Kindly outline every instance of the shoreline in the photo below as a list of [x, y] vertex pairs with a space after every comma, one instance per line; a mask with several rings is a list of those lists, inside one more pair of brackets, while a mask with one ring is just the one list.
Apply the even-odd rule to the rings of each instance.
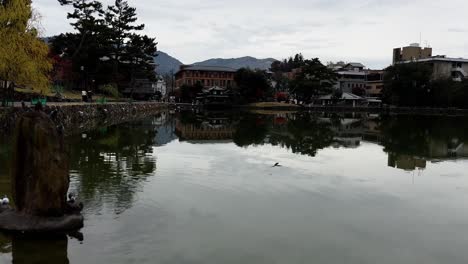
[[[56, 125], [62, 127], [66, 136], [90, 130], [99, 126], [105, 125], [107, 126], [136, 120], [160, 113], [169, 108], [168, 105], [160, 102], [137, 102], [133, 103], [118, 103], [96, 104], [54, 104], [46, 105], [42, 110], [49, 115]], [[17, 118], [22, 114], [29, 111], [35, 111], [30, 107], [23, 108], [21, 107], [11, 107], [7, 108], [0, 108], [0, 131], [8, 135], [13, 133]]]
[[363, 107], [341, 106], [306, 106], [290, 105], [262, 106], [244, 105], [239, 106], [235, 106], [234, 108], [249, 110], [258, 110], [281, 111], [290, 111], [299, 112], [303, 111], [316, 112], [336, 112], [340, 113], [347, 112], [360, 112], [373, 113], [394, 114], [423, 115], [444, 115], [448, 116], [459, 115], [468, 115], [468, 109], [446, 108], [433, 108], [411, 107]]

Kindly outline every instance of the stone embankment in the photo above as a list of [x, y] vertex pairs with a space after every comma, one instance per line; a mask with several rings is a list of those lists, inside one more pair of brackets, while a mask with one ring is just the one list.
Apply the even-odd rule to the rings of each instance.
[[254, 110], [286, 111], [300, 111], [323, 112], [362, 112], [373, 113], [396, 114], [432, 115], [445, 115], [449, 116], [458, 115], [468, 115], [468, 109], [446, 108], [435, 108], [413, 107], [401, 107], [387, 106], [383, 107], [361, 106], [334, 106], [336, 105], [324, 106], [319, 105], [313, 106], [308, 106], [285, 104], [254, 104], [252, 105], [248, 105], [238, 106], [239, 109]]
[[[66, 135], [69, 135], [86, 131], [104, 125], [109, 125], [127, 122], [132, 120], [139, 119], [156, 114], [167, 108], [166, 104], [154, 102], [140, 102], [136, 103], [120, 103], [98, 104], [52, 104], [44, 107], [43, 110]], [[36, 111], [31, 107], [11, 107], [9, 108], [0, 108], [0, 130], [4, 133], [11, 133], [14, 129], [16, 121], [21, 114], [30, 111]]]

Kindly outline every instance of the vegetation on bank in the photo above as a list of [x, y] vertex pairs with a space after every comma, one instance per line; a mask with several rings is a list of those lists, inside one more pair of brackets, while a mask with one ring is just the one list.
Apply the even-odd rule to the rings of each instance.
[[67, 16], [75, 32], [64, 33], [57, 36], [40, 40], [38, 26], [40, 16], [31, 9], [31, 0], [0, 0], [0, 77], [3, 99], [11, 101], [15, 90], [19, 88], [33, 90], [44, 96], [50, 92], [61, 93], [70, 90], [90, 90], [114, 97], [120, 96], [125, 88], [134, 87], [137, 79], [156, 80], [154, 57], [156, 56], [157, 46], [155, 39], [140, 33], [144, 29], [144, 25], [137, 23], [136, 9], [132, 7], [124, 0], [115, 0], [114, 4], [105, 8], [99, 0], [58, 0], [58, 4], [69, 7], [72, 11]]
[[[271, 67], [271, 71], [273, 72], [273, 79], [277, 84], [277, 90], [286, 92], [291, 96], [300, 101], [308, 103], [322, 95], [329, 94], [334, 92], [333, 87], [336, 82], [338, 77], [334, 71], [323, 64], [322, 63], [319, 58], [304, 59], [303, 55], [299, 53], [285, 60], [274, 62]], [[339, 93], [337, 96], [341, 96]]]
[[384, 78], [384, 82], [383, 99], [385, 103], [397, 106], [424, 107], [454, 107], [468, 109], [468, 80], [464, 80], [460, 82], [455, 81], [451, 78], [447, 79], [433, 79], [431, 66], [427, 64], [417, 63], [410, 63], [406, 64], [398, 64], [387, 68]]

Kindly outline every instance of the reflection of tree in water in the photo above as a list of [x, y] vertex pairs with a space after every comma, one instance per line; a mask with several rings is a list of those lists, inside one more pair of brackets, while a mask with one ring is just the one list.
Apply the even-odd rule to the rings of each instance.
[[233, 139], [236, 145], [243, 147], [251, 145], [257, 145], [264, 144], [264, 141], [271, 126], [271, 119], [269, 116], [263, 115], [245, 114], [240, 117], [239, 121], [235, 130], [234, 137]]
[[315, 116], [305, 113], [299, 113], [287, 123], [287, 134], [279, 133], [273, 133], [270, 140], [271, 144], [276, 145], [280, 145], [292, 150], [292, 152], [311, 156], [316, 156], [318, 150], [328, 147], [333, 143], [333, 137], [334, 135], [330, 123], [322, 122]]
[[402, 155], [409, 155], [421, 157], [437, 157], [443, 154], [443, 152], [456, 147], [461, 144], [468, 143], [468, 134], [465, 132], [468, 131], [468, 119], [465, 117], [447, 117], [425, 116], [391, 116], [382, 118], [380, 127], [383, 137], [382, 144], [385, 148], [386, 152], [394, 153]]
[[79, 188], [78, 192], [83, 200], [95, 202], [97, 198], [111, 204], [118, 214], [131, 206], [135, 192], [147, 178], [156, 171], [156, 159], [153, 154], [157, 129], [153, 118], [143, 121], [104, 128], [85, 134], [73, 137], [68, 140], [71, 147], [71, 172], [76, 172], [79, 178], [76, 182]]
[[238, 146], [244, 146], [264, 144], [266, 143], [291, 149], [293, 153], [297, 153], [306, 155], [315, 156], [318, 150], [330, 146], [333, 141], [333, 132], [330, 128], [331, 124], [324, 122], [320, 122], [317, 117], [306, 113], [297, 113], [299, 114], [290, 115], [286, 117], [279, 117], [272, 115], [261, 115], [247, 114], [241, 117], [235, 134], [234, 141]]

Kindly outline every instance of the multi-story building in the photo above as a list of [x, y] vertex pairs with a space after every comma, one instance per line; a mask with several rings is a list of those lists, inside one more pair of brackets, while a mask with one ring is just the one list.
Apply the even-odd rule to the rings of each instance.
[[393, 64], [395, 64], [402, 61], [408, 61], [424, 59], [432, 57], [432, 48], [428, 47], [422, 48], [420, 47], [419, 43], [413, 43], [406, 47], [400, 48], [395, 48], [393, 51]]
[[369, 97], [379, 97], [382, 95], [384, 84], [383, 75], [384, 77], [384, 71], [382, 70], [367, 70], [366, 73], [366, 95]]
[[417, 60], [401, 61], [396, 64], [409, 63], [422, 63], [430, 65], [432, 69], [432, 79], [444, 79], [451, 78], [455, 81], [461, 81], [464, 79], [468, 79], [468, 59], [458, 58], [449, 58], [445, 56], [439, 56], [441, 55]]
[[416, 63], [423, 63], [432, 66], [432, 79], [444, 79], [451, 78], [455, 81], [461, 81], [464, 79], [468, 79], [468, 59], [458, 58], [449, 58], [443, 55], [432, 56], [432, 48], [422, 48], [416, 43], [402, 49], [398, 48], [394, 49], [393, 54], [393, 64]]
[[202, 85], [205, 88], [210, 88], [215, 86], [225, 88], [231, 87], [234, 83], [234, 75], [236, 71], [235, 69], [226, 67], [207, 66], [189, 65], [182, 65], [179, 71], [175, 74], [176, 83], [176, 87], [178, 88], [184, 85], [194, 85], [198, 83]]
[[365, 66], [360, 63], [349, 63], [338, 69], [335, 69], [336, 74], [338, 75], [338, 79], [336, 83], [334, 88], [348, 93], [352, 93], [354, 88], [358, 88], [365, 89], [366, 85], [366, 73], [364, 70]]

